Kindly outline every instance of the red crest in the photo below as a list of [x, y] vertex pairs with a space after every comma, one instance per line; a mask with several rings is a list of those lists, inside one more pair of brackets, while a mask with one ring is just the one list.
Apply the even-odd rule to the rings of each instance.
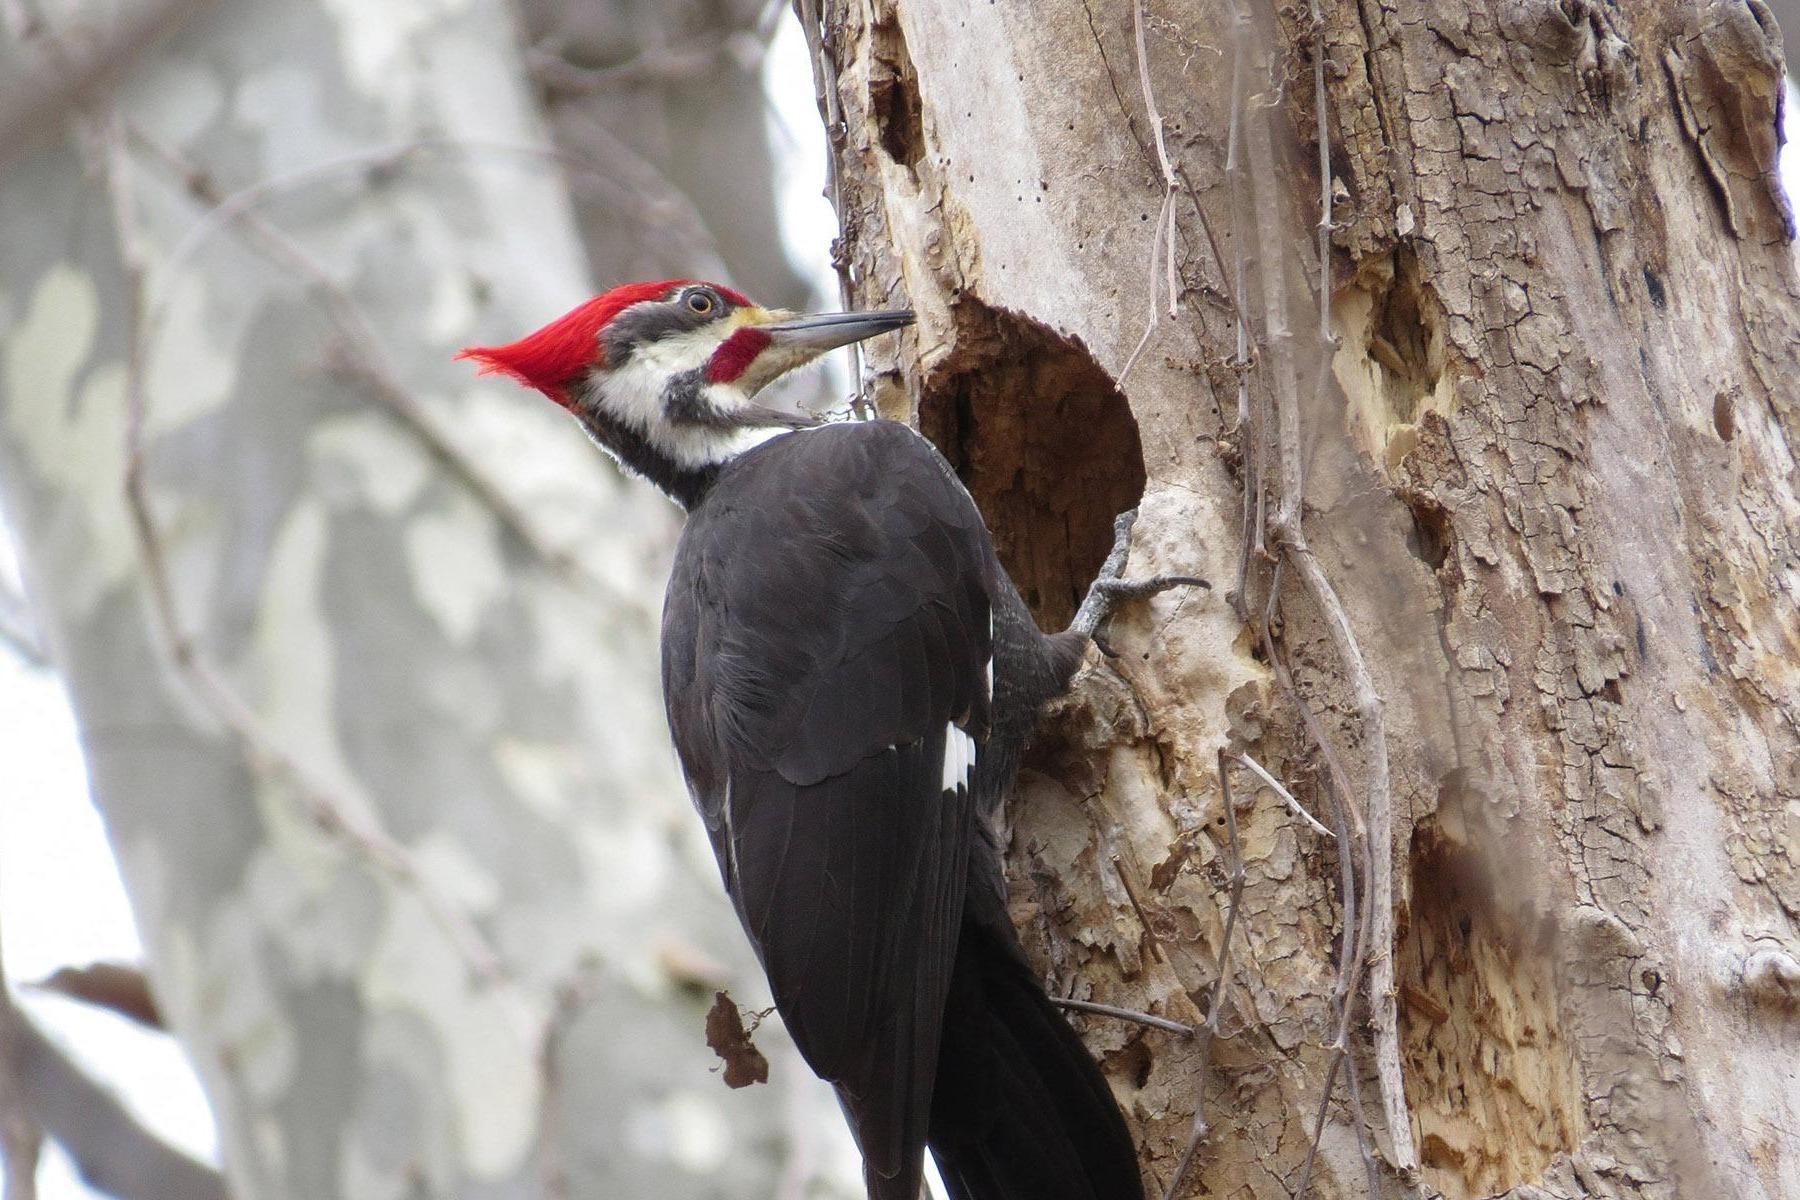
[[[640, 302], [664, 299], [675, 289], [695, 282], [677, 279], [622, 285], [589, 300], [521, 339], [504, 345], [463, 348], [455, 357], [478, 362], [481, 374], [502, 373], [542, 392], [565, 407], [570, 403], [567, 387], [600, 362], [599, 332], [620, 312]], [[739, 292], [714, 284], [715, 290], [735, 304], [747, 305], [751, 302]]]

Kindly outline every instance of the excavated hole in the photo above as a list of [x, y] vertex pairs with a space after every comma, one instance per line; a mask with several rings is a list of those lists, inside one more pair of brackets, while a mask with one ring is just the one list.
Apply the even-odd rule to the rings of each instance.
[[1112, 545], [1114, 517], [1138, 504], [1146, 484], [1138, 429], [1124, 397], [1083, 346], [1028, 318], [964, 297], [956, 307], [957, 350], [923, 380], [918, 425], [953, 465], [985, 516], [1001, 559], [1041, 626], [1055, 630], [1066, 625]]
[[1735, 417], [1731, 396], [1725, 391], [1721, 390], [1715, 394], [1713, 406], [1713, 424], [1716, 434], [1722, 441], [1731, 442], [1735, 436]]
[[1403, 1064], [1427, 1181], [1451, 1200], [1494, 1195], [1539, 1178], [1556, 1155], [1576, 1149], [1582, 1133], [1582, 1095], [1558, 1010], [1552, 924], [1525, 903], [1508, 904], [1497, 885], [1501, 878], [1471, 842], [1457, 802], [1447, 800], [1436, 816], [1416, 830], [1411, 850], [1411, 920], [1396, 954]]
[[915, 171], [925, 154], [925, 142], [916, 73], [902, 32], [895, 18], [876, 23], [872, 28], [872, 64], [870, 94], [871, 111], [880, 132], [880, 144], [891, 160]]
[[1415, 423], [1426, 398], [1434, 392], [1446, 366], [1442, 317], [1435, 295], [1423, 281], [1419, 259], [1411, 249], [1404, 246], [1394, 252], [1393, 280], [1376, 305], [1371, 331], [1371, 350], [1386, 369], [1385, 383], [1388, 408], [1395, 421]]
[[1449, 515], [1433, 498], [1423, 494], [1411, 494], [1403, 497], [1411, 516], [1412, 527], [1407, 539], [1408, 546], [1415, 557], [1435, 571], [1441, 568], [1447, 559], [1453, 533]]
[[1413, 249], [1403, 246], [1389, 255], [1364, 262], [1355, 285], [1345, 289], [1337, 302], [1334, 322], [1342, 344], [1332, 367], [1349, 405], [1352, 427], [1359, 442], [1376, 463], [1392, 468], [1418, 447], [1427, 413], [1449, 414], [1454, 405], [1453, 376], [1448, 369], [1444, 310]]

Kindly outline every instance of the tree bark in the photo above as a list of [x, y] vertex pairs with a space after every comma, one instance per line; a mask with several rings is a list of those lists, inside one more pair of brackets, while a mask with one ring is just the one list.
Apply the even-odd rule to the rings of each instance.
[[[1800, 299], [1789, 212], [1773, 179], [1781, 74], [1779, 36], [1762, 3], [1329, 2], [1281, 7], [1223, 2], [827, 0], [821, 81], [844, 120], [834, 139], [852, 270], [862, 302], [916, 307], [918, 333], [877, 370], [881, 406], [936, 439], [986, 512], [1008, 566], [1045, 624], [1063, 622], [1104, 552], [1114, 511], [1141, 502], [1133, 570], [1207, 574], [1213, 595], [1168, 594], [1124, 619], [1043, 737], [1009, 810], [1015, 915], [1056, 991], [1200, 1025], [1216, 987], [1229, 865], [1215, 754], [1243, 748], [1341, 834], [1323, 839], [1250, 775], [1235, 776], [1246, 887], [1217, 1046], [1104, 1016], [1077, 1018], [1140, 1134], [1150, 1187], [1168, 1186], [1203, 1097], [1209, 1124], [1182, 1194], [1286, 1196], [1301, 1187], [1337, 1040], [1339, 987], [1357, 982], [1348, 1082], [1331, 1092], [1310, 1185], [1321, 1195], [1780, 1197], [1800, 1190], [1800, 1086], [1791, 1067], [1800, 985], [1800, 470]], [[1326, 96], [1329, 285], [1319, 288], [1315, 77]], [[1379, 1156], [1373, 1180], [1358, 1150], [1359, 1108]], [[1364, 962], [1343, 961], [1367, 916]]]
[[[717, 986], [754, 1005], [762, 992], [667, 750], [654, 664], [656, 603], [675, 526], [673, 509], [615, 471], [561, 414], [450, 360], [459, 345], [508, 339], [591, 293], [559, 152], [544, 140], [502, 7], [257, 1], [217, 7], [145, 59], [121, 95], [8, 165], [0, 216], [0, 490], [49, 643], [79, 718], [90, 775], [143, 933], [159, 1006], [195, 1060], [217, 1117], [231, 1194], [239, 1198], [765, 1195], [817, 1163], [810, 1132], [837, 1119], [811, 1079], [787, 1068], [769, 1091], [728, 1092], [704, 1039], [704, 1014]], [[19, 50], [51, 61], [92, 33], [86, 10], [49, 21]], [[589, 162], [573, 186], [643, 199]]]

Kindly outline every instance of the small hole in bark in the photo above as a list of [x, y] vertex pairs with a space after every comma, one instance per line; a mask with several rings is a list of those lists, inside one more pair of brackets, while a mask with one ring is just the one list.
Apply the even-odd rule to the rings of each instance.
[[1448, 513], [1429, 496], [1413, 495], [1406, 498], [1413, 525], [1406, 541], [1413, 555], [1435, 571], [1441, 568], [1447, 559], [1452, 536]]
[[1663, 283], [1658, 275], [1650, 267], [1644, 267], [1643, 276], [1650, 299], [1653, 305], [1659, 310], [1666, 309], [1666, 295]]
[[934, 368], [921, 385], [919, 428], [946, 456], [975, 499], [993, 533], [998, 554], [1041, 626], [1057, 629], [1067, 624], [1112, 544], [1114, 517], [1139, 503], [1145, 480], [1138, 430], [1125, 399], [1082, 344], [1020, 314], [990, 307], [966, 295], [956, 307], [957, 350]]
[[1154, 1063], [1148, 1048], [1140, 1038], [1132, 1042], [1124, 1048], [1108, 1057], [1107, 1066], [1113, 1074], [1128, 1077], [1136, 1090], [1147, 1086]]
[[1713, 404], [1713, 423], [1716, 433], [1723, 441], [1730, 442], [1735, 438], [1735, 421], [1733, 405], [1729, 393], [1720, 390], [1715, 396]]
[[914, 170], [926, 153], [916, 75], [904, 38], [897, 21], [889, 19], [873, 26], [873, 61], [870, 95], [871, 110], [879, 130], [881, 147], [893, 161]]

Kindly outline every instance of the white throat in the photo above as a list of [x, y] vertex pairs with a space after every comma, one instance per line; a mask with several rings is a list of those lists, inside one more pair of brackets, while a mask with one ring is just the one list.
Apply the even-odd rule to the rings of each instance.
[[[665, 411], [665, 388], [669, 379], [703, 370], [720, 341], [716, 332], [700, 331], [664, 338], [637, 348], [626, 364], [601, 374], [589, 402], [643, 438], [647, 444], [682, 470], [694, 471], [724, 464], [755, 447], [790, 430], [780, 427], [715, 428], [670, 422]], [[700, 382], [700, 399], [722, 413], [727, 413], [750, 406], [753, 399], [737, 384]]]

